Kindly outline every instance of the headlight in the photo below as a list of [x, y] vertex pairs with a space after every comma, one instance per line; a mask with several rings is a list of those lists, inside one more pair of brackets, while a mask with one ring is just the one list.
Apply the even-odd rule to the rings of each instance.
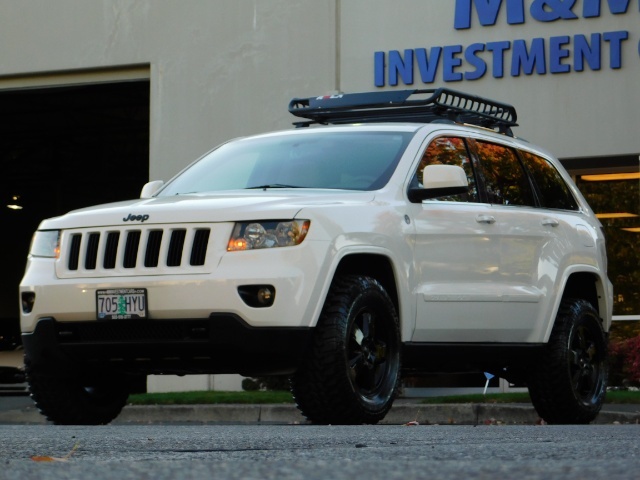
[[228, 244], [227, 251], [237, 251], [267, 248], [292, 246], [299, 245], [304, 239], [307, 233], [310, 224], [310, 220], [295, 220], [277, 221], [261, 221], [236, 223]]
[[59, 243], [60, 231], [56, 230], [43, 230], [41, 231], [36, 231], [33, 236], [30, 249], [30, 255], [38, 257], [58, 258], [60, 253], [60, 245]]

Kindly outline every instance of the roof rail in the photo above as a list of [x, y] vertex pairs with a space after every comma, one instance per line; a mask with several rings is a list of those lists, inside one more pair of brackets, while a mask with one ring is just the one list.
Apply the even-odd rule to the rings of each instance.
[[298, 127], [304, 127], [315, 123], [322, 124], [333, 124], [379, 122], [411, 122], [428, 123], [448, 121], [471, 124], [496, 130], [502, 133], [513, 136], [510, 128], [516, 125], [517, 115], [514, 106], [477, 96], [444, 88], [432, 89], [380, 91], [361, 93], [328, 95], [303, 99], [293, 98], [289, 104], [289, 113], [310, 121], [293, 123]]

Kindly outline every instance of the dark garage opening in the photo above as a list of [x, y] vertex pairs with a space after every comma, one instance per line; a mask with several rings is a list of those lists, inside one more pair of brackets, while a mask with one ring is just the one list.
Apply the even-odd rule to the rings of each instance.
[[145, 80], [0, 92], [0, 226], [0, 263], [2, 270], [0, 277], [0, 349], [9, 348], [19, 341], [19, 305], [18, 286], [24, 270], [31, 237], [41, 220], [81, 207], [138, 197], [143, 184], [149, 179], [149, 81]]

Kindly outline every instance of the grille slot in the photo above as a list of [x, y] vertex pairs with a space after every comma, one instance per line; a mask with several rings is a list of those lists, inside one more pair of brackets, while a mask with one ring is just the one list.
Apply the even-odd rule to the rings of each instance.
[[87, 252], [85, 258], [85, 269], [90, 270], [95, 270], [97, 265], [97, 258], [98, 250], [100, 235], [99, 233], [90, 233], [88, 236]]
[[119, 242], [120, 232], [109, 232], [107, 235], [107, 240], [104, 258], [103, 261], [103, 268], [108, 269], [114, 269], [116, 264], [117, 251]]
[[135, 268], [136, 264], [139, 245], [141, 235], [141, 231], [132, 231], [127, 233], [127, 237], [123, 262], [123, 268]]
[[196, 230], [190, 259], [190, 265], [195, 266], [199, 266], [204, 265], [206, 258], [206, 252], [209, 238], [210, 234], [210, 230], [206, 229], [200, 229]]
[[71, 238], [71, 242], [69, 252], [68, 269], [74, 271], [78, 269], [79, 263], [79, 259], [81, 240], [81, 234], [74, 234]]
[[179, 229], [181, 230], [174, 230], [172, 233], [166, 262], [168, 264], [166, 265], [171, 267], [180, 266], [186, 233], [186, 230]]
[[147, 267], [153, 268], [158, 266], [160, 249], [163, 235], [163, 230], [154, 230], [149, 232], [149, 238], [148, 236], [147, 246], [144, 265]]
[[[153, 227], [148, 230], [143, 228], [136, 230], [106, 228], [98, 231], [71, 232], [66, 241], [68, 245], [63, 251], [60, 266], [63, 270], [59, 272], [64, 277], [111, 275], [115, 273], [132, 275], [139, 274], [156, 274], [169, 273], [165, 268], [170, 267], [173, 273], [182, 273], [206, 265], [207, 253], [211, 237], [211, 229], [200, 226], [196, 228], [176, 228], [172, 226], [164, 228]], [[157, 268], [156, 272], [150, 271]]]

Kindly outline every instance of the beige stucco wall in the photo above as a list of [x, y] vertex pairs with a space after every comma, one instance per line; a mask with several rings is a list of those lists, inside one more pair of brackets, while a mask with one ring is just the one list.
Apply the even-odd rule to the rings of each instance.
[[623, 68], [609, 69], [609, 44], [603, 41], [602, 70], [566, 73], [495, 78], [488, 72], [481, 80], [444, 83], [440, 71], [434, 84], [423, 84], [417, 72], [414, 84], [387, 88], [429, 88], [440, 85], [502, 100], [516, 105], [521, 126], [515, 133], [547, 147], [561, 158], [638, 153], [640, 148], [635, 131], [640, 121], [640, 95], [635, 94], [640, 71], [640, 14], [637, 0], [630, 0], [628, 13], [613, 16], [604, 0], [600, 18], [581, 18], [583, 0], [577, 0], [573, 9], [580, 18], [546, 23], [536, 21], [527, 11], [535, 0], [524, 0], [526, 19], [523, 25], [507, 25], [504, 2], [495, 26], [481, 27], [474, 13], [470, 30], [454, 30], [454, 0], [217, 0], [0, 0], [0, 89], [8, 78], [14, 82], [27, 75], [43, 73], [55, 84], [58, 72], [82, 73], [90, 70], [132, 66], [146, 67], [151, 83], [151, 178], [165, 179], [214, 145], [231, 137], [291, 126], [286, 106], [291, 97], [320, 94], [339, 89], [346, 91], [374, 90], [374, 52], [411, 49], [521, 39], [545, 38], [627, 30], [630, 38], [622, 44]]
[[[430, 88], [444, 86], [502, 100], [517, 107], [520, 126], [514, 132], [530, 141], [544, 145], [560, 157], [576, 157], [639, 153], [640, 141], [636, 133], [640, 124], [640, 95], [637, 90], [640, 79], [640, 56], [638, 50], [640, 38], [640, 14], [638, 0], [630, 0], [627, 14], [611, 15], [606, 0], [601, 1], [601, 16], [597, 18], [582, 18], [584, 0], [577, 0], [573, 10], [579, 18], [546, 23], [534, 20], [529, 10], [534, 0], [525, 0], [525, 24], [507, 25], [505, 0], [495, 26], [480, 26], [476, 14], [472, 18], [472, 27], [467, 30], [454, 30], [455, 0], [398, 0], [391, 2], [380, 0], [342, 0], [341, 5], [341, 70], [340, 87], [346, 91], [367, 90], [373, 86], [374, 52], [456, 45], [468, 46], [477, 43], [523, 39], [529, 44], [531, 39], [538, 37], [571, 36], [624, 30], [629, 31], [629, 39], [622, 44], [622, 69], [609, 69], [609, 44], [602, 43], [602, 70], [553, 74], [512, 77], [508, 74], [497, 80], [489, 73], [479, 80], [445, 83], [440, 81], [432, 85], [422, 83], [418, 74], [413, 86], [399, 85], [393, 88]], [[573, 55], [564, 62], [572, 65]], [[511, 66], [505, 57], [505, 68]], [[461, 72], [470, 67], [462, 65]]]
[[21, 77], [44, 72], [55, 85], [57, 72], [77, 73], [80, 82], [84, 70], [140, 65], [149, 67], [151, 86], [150, 178], [165, 179], [220, 142], [229, 138], [288, 126], [292, 123], [285, 106], [291, 98], [303, 91], [316, 92], [333, 89], [335, 82], [335, 2], [326, 0], [215, 0], [0, 0], [0, 89], [3, 78], [14, 86]]

